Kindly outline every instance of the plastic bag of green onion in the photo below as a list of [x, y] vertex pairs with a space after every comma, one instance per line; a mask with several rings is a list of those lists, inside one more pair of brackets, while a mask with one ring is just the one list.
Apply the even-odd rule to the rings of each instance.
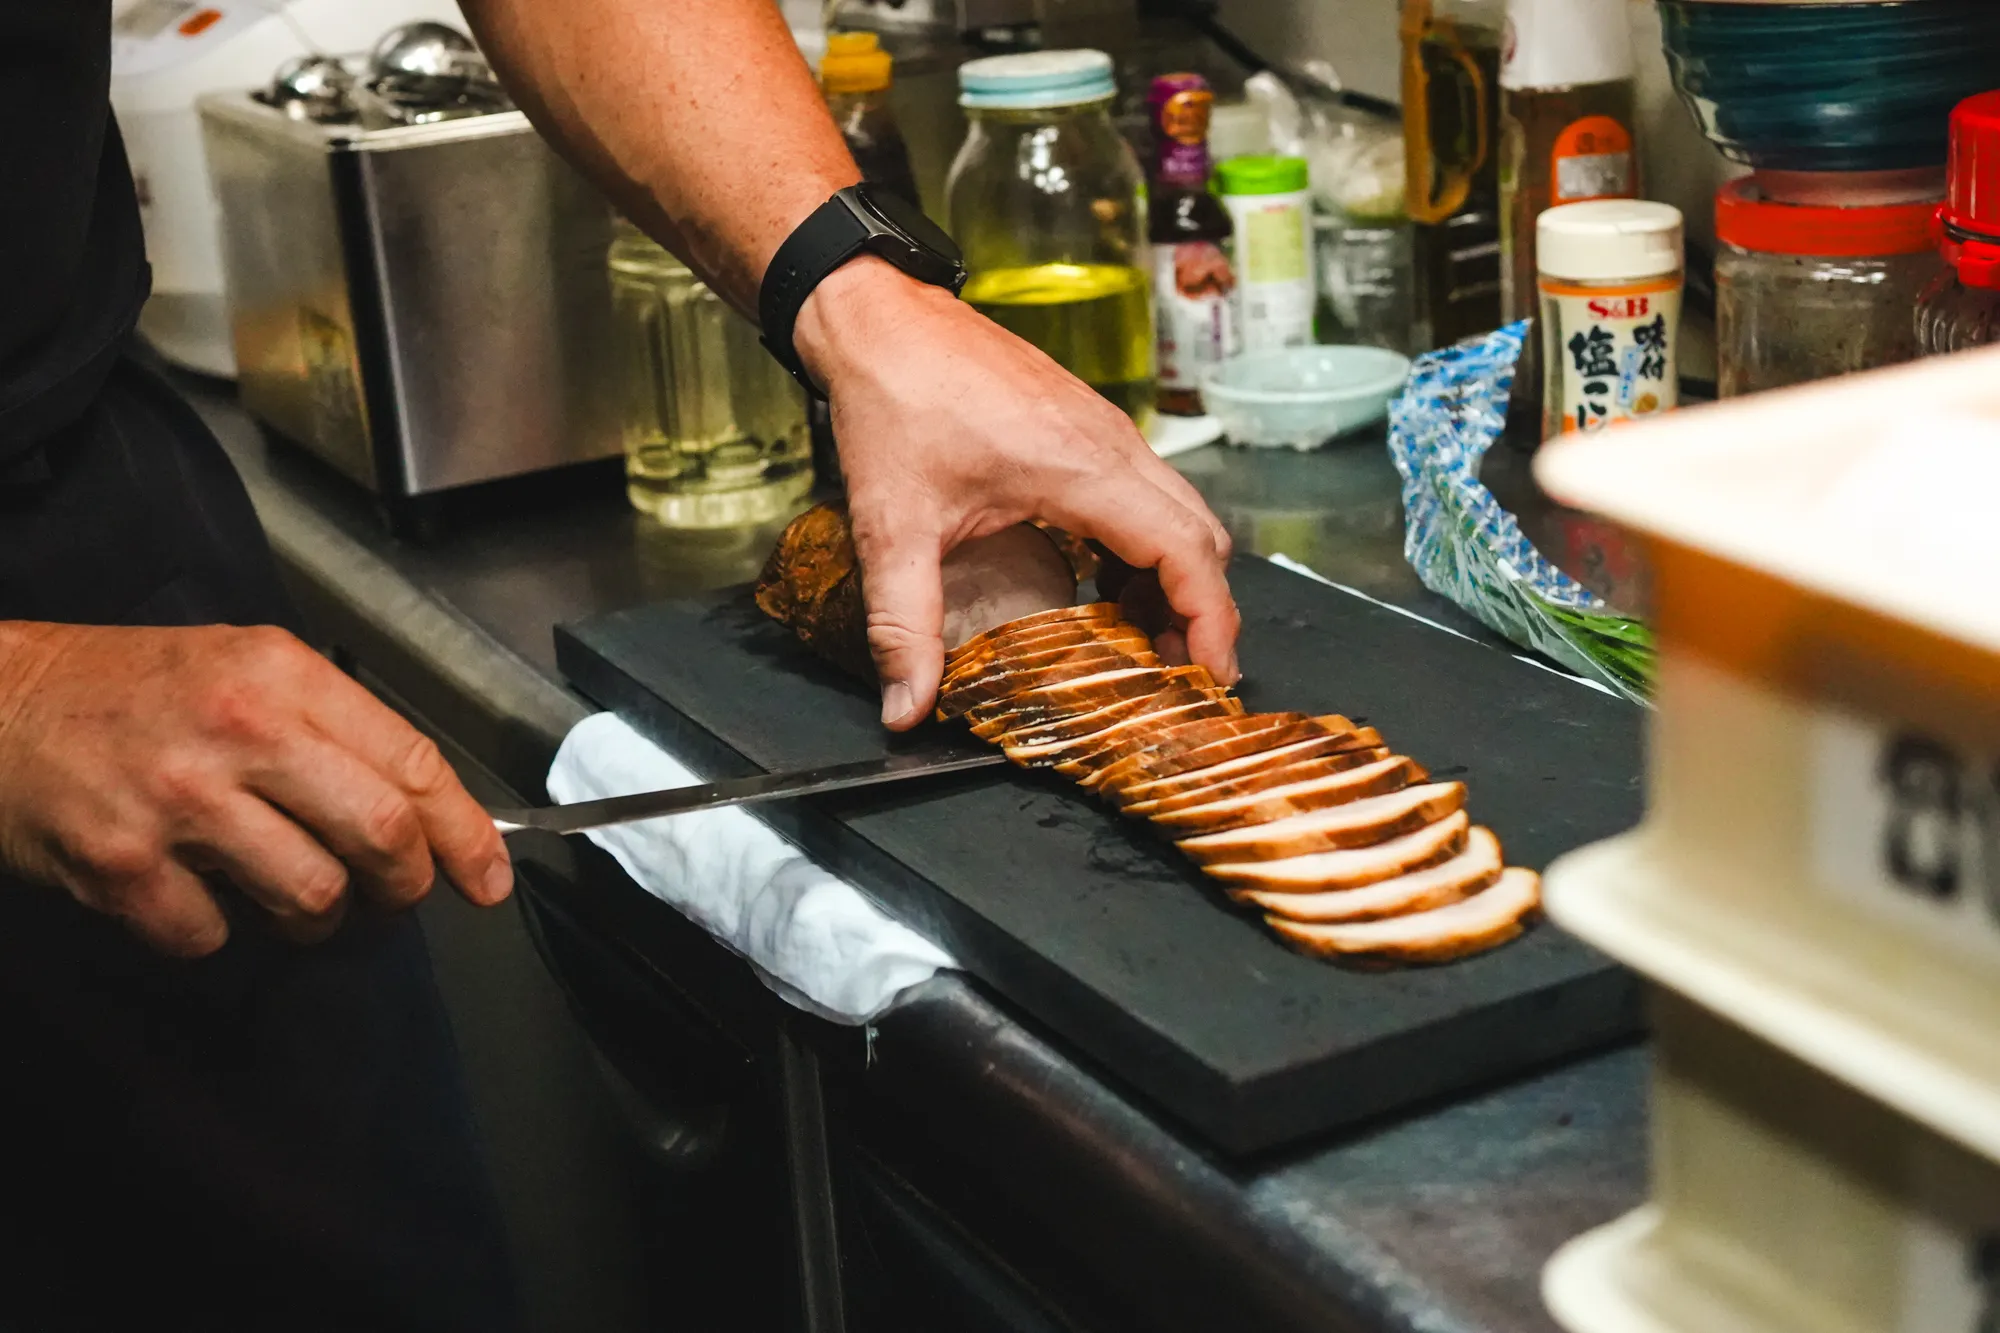
[[1391, 408], [1389, 448], [1403, 481], [1406, 556], [1426, 586], [1460, 605], [1501, 634], [1632, 700], [1643, 701], [1649, 696], [1654, 653], [1651, 635], [1643, 623], [1619, 614], [1545, 558], [1526, 537], [1515, 519], [1479, 480], [1480, 462], [1504, 429], [1508, 397], [1526, 326], [1519, 322], [1480, 338], [1418, 357], [1406, 387]]

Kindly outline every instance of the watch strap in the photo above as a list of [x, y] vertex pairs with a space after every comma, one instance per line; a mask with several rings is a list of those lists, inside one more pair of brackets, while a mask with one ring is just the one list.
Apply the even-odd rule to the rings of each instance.
[[845, 189], [828, 199], [794, 229], [772, 258], [759, 290], [759, 318], [764, 346], [809, 392], [823, 396], [807, 375], [794, 346], [795, 321], [807, 297], [828, 274], [863, 251], [874, 232], [847, 201]]

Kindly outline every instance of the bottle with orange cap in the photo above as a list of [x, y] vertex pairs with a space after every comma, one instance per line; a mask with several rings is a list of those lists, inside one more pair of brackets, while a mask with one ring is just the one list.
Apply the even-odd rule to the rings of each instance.
[[888, 102], [893, 79], [893, 58], [881, 47], [876, 33], [863, 31], [831, 33], [820, 67], [820, 81], [830, 109], [866, 182], [897, 195], [914, 205], [921, 206], [908, 152]]
[[1949, 268], [1926, 289], [1918, 302], [1916, 331], [1922, 353], [1944, 353], [2000, 343], [2000, 91], [1979, 94], [1960, 103], [1951, 117], [1947, 199], [1935, 212], [1934, 237]]

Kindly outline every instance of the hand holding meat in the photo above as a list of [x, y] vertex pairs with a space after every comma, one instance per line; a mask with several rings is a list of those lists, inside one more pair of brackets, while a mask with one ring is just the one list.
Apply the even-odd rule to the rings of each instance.
[[[1074, 605], [1076, 581], [1052, 563], [1059, 554], [1044, 534], [1024, 525], [954, 558], [978, 576], [957, 580], [959, 588], [1005, 587], [1006, 597], [948, 598], [944, 624], [953, 649], [946, 659], [936, 714], [962, 722], [1025, 768], [1048, 768], [1153, 825], [1239, 905], [1257, 910], [1273, 933], [1304, 953], [1418, 963], [1446, 962], [1514, 939], [1539, 905], [1539, 876], [1505, 866], [1497, 838], [1469, 821], [1464, 783], [1436, 781], [1412, 758], [1393, 754], [1381, 734], [1338, 715], [1251, 713], [1206, 667], [1171, 664], [1117, 602]], [[820, 654], [865, 677], [858, 566], [841, 509], [824, 505], [800, 517], [784, 533], [758, 585], [757, 604]]]
[[809, 369], [830, 394], [866, 599], [867, 642], [881, 682], [885, 725], [907, 730], [931, 711], [946, 649], [940, 562], [959, 545], [1035, 518], [1101, 542], [1133, 566], [1157, 570], [1162, 589], [1185, 626], [1188, 653], [1225, 682], [1237, 678], [1234, 646], [1239, 622], [1224, 574], [1230, 541], [1191, 485], [1156, 456], [1123, 414], [1035, 349], [939, 289], [920, 286], [878, 261], [855, 262], [824, 281], [802, 312], [796, 340]]
[[0, 866], [31, 880], [59, 885], [89, 907], [121, 919], [152, 946], [191, 957], [218, 949], [228, 934], [227, 919], [201, 876], [214, 873], [231, 882], [296, 938], [318, 938], [339, 924], [350, 887], [387, 906], [406, 907], [425, 897], [439, 868], [475, 904], [497, 903], [511, 888], [511, 866], [491, 821], [465, 791], [433, 744], [319, 655], [280, 630], [103, 628], [0, 622]]

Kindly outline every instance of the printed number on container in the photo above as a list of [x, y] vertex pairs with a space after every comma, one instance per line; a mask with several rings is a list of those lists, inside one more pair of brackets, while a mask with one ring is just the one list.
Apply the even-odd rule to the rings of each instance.
[[1818, 876], [1843, 896], [1887, 911], [1955, 947], [1972, 947], [2000, 960], [2000, 755], [1975, 753], [1918, 730], [1883, 725], [1852, 717], [1829, 715], [1819, 720], [1816, 739], [1813, 843]]

